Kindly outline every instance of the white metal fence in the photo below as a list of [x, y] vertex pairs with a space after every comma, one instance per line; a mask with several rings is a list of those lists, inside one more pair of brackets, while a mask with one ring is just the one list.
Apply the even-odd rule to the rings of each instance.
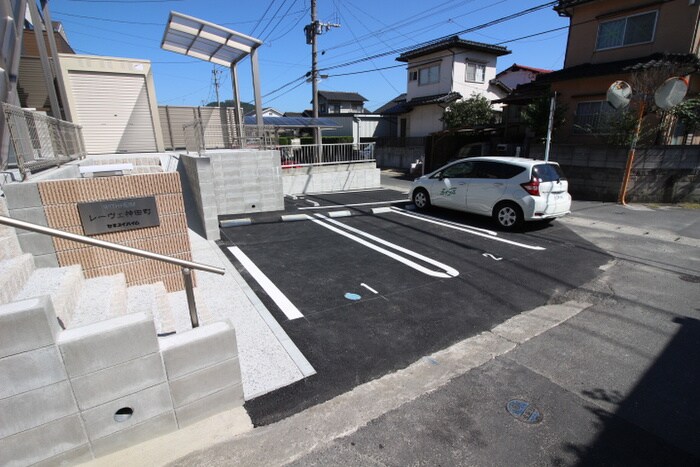
[[344, 163], [376, 161], [374, 153], [375, 143], [346, 143], [344, 144], [302, 145], [296, 145], [276, 146], [280, 153], [282, 168], [289, 168], [313, 165], [322, 165]]
[[207, 150], [220, 149], [240, 149], [244, 148], [259, 149], [271, 149], [277, 146], [278, 140], [273, 127], [263, 127], [261, 132], [257, 126], [251, 125], [244, 125], [242, 129], [244, 136], [240, 136], [234, 125], [220, 125], [204, 124], [200, 118], [183, 125], [186, 152], [193, 152], [203, 155]]
[[26, 110], [3, 102], [3, 111], [10, 135], [11, 143], [15, 153], [19, 170], [24, 179], [30, 172], [60, 165], [69, 161], [86, 157], [86, 152], [81, 127], [73, 123], [53, 118], [38, 112]]

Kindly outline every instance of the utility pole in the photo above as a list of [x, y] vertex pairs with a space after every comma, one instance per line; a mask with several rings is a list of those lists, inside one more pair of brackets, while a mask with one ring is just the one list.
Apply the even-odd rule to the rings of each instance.
[[219, 75], [223, 72], [221, 71], [216, 69], [215, 65], [212, 70], [212, 73], [215, 91], [216, 97], [216, 106], [218, 107], [220, 106], [219, 87], [220, 83], [218, 79]]
[[[310, 79], [312, 83], [312, 90], [313, 116], [316, 120], [318, 117], [318, 81], [317, 58], [317, 36], [329, 30], [333, 27], [340, 27], [340, 24], [328, 23], [322, 23], [317, 20], [317, 0], [311, 0], [311, 23], [304, 28], [307, 44], [312, 45], [312, 66]], [[315, 144], [320, 145], [322, 141], [321, 132], [321, 128], [317, 126], [314, 133], [314, 138]]]

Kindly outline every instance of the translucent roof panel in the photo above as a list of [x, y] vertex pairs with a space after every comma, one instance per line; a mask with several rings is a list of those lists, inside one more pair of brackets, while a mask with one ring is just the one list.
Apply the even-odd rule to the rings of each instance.
[[228, 67], [240, 61], [263, 43], [259, 40], [221, 26], [176, 12], [171, 11], [161, 45], [163, 49], [214, 63]]

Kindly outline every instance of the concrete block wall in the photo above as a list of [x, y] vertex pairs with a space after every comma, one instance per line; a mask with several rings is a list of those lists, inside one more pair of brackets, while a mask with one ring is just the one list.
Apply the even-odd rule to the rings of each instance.
[[205, 154], [211, 159], [212, 174], [217, 207], [220, 214], [231, 214], [275, 211], [284, 209], [284, 198], [282, 187], [280, 156], [278, 151], [224, 150], [226, 151], [209, 151]]
[[0, 399], [0, 464], [8, 466], [24, 466], [63, 456], [76, 460], [86, 460], [86, 452], [91, 457], [88, 439], [55, 339], [61, 331], [50, 301], [44, 297], [0, 305], [0, 373], [2, 377]]
[[[667, 203], [690, 202], [700, 202], [700, 146], [667, 146], [637, 149], [626, 198], [629, 202], [658, 202]], [[574, 199], [608, 201], [617, 200], [623, 177], [628, 153], [628, 149], [605, 146], [591, 146], [558, 144], [552, 147], [551, 160], [558, 162], [562, 166], [569, 182], [569, 190]], [[530, 157], [542, 159], [545, 149], [540, 146], [533, 146], [530, 152]]]
[[379, 188], [381, 186], [380, 171], [374, 162], [364, 162], [360, 163], [336, 164], [329, 165], [291, 168], [283, 169], [283, 186], [284, 194], [296, 194]]
[[152, 317], [145, 313], [134, 313], [98, 323], [66, 330], [61, 330], [49, 299], [42, 297], [0, 305], [0, 373], [3, 381], [0, 390], [0, 465], [23, 466], [39, 463], [54, 465], [64, 462], [77, 463], [101, 456], [191, 424], [220, 412], [243, 405], [243, 390], [234, 328], [230, 322], [219, 322], [168, 337], [158, 338]]
[[244, 399], [235, 332], [231, 322], [225, 321], [194, 329], [185, 333], [161, 339], [161, 350], [175, 410], [178, 426], [183, 427], [201, 420], [221, 411], [243, 405]]
[[180, 159], [197, 209], [198, 215], [201, 221], [205, 231], [205, 237], [210, 240], [219, 240], [220, 236], [218, 220], [219, 215], [215, 192], [211, 163], [210, 159], [206, 157], [191, 156], [187, 154], [181, 154]]
[[218, 215], [276, 211], [284, 209], [284, 196], [279, 151], [239, 150], [211, 150], [201, 157], [182, 154], [180, 158], [197, 207], [198, 213], [203, 222], [207, 239], [217, 241], [219, 237]]

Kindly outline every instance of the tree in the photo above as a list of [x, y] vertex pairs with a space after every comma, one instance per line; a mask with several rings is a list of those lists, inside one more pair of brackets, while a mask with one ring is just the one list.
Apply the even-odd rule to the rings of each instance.
[[[551, 100], [551, 95], [539, 97], [523, 109], [522, 116], [523, 120], [534, 133], [534, 137], [538, 140], [544, 140], [547, 134]], [[553, 129], [560, 127], [565, 121], [565, 116], [568, 108], [558, 103], [554, 112]]]
[[[246, 113], [254, 109], [256, 107], [252, 104], [247, 103], [243, 101], [240, 105], [243, 113]], [[226, 100], [218, 104], [222, 107], [235, 107], [235, 102], [232, 100]], [[206, 104], [206, 107], [217, 107], [217, 102], [210, 102]]]
[[469, 99], [452, 103], [446, 109], [443, 115], [442, 120], [449, 129], [453, 129], [469, 127], [485, 126], [494, 123], [495, 115], [490, 103], [483, 95], [473, 93]]

